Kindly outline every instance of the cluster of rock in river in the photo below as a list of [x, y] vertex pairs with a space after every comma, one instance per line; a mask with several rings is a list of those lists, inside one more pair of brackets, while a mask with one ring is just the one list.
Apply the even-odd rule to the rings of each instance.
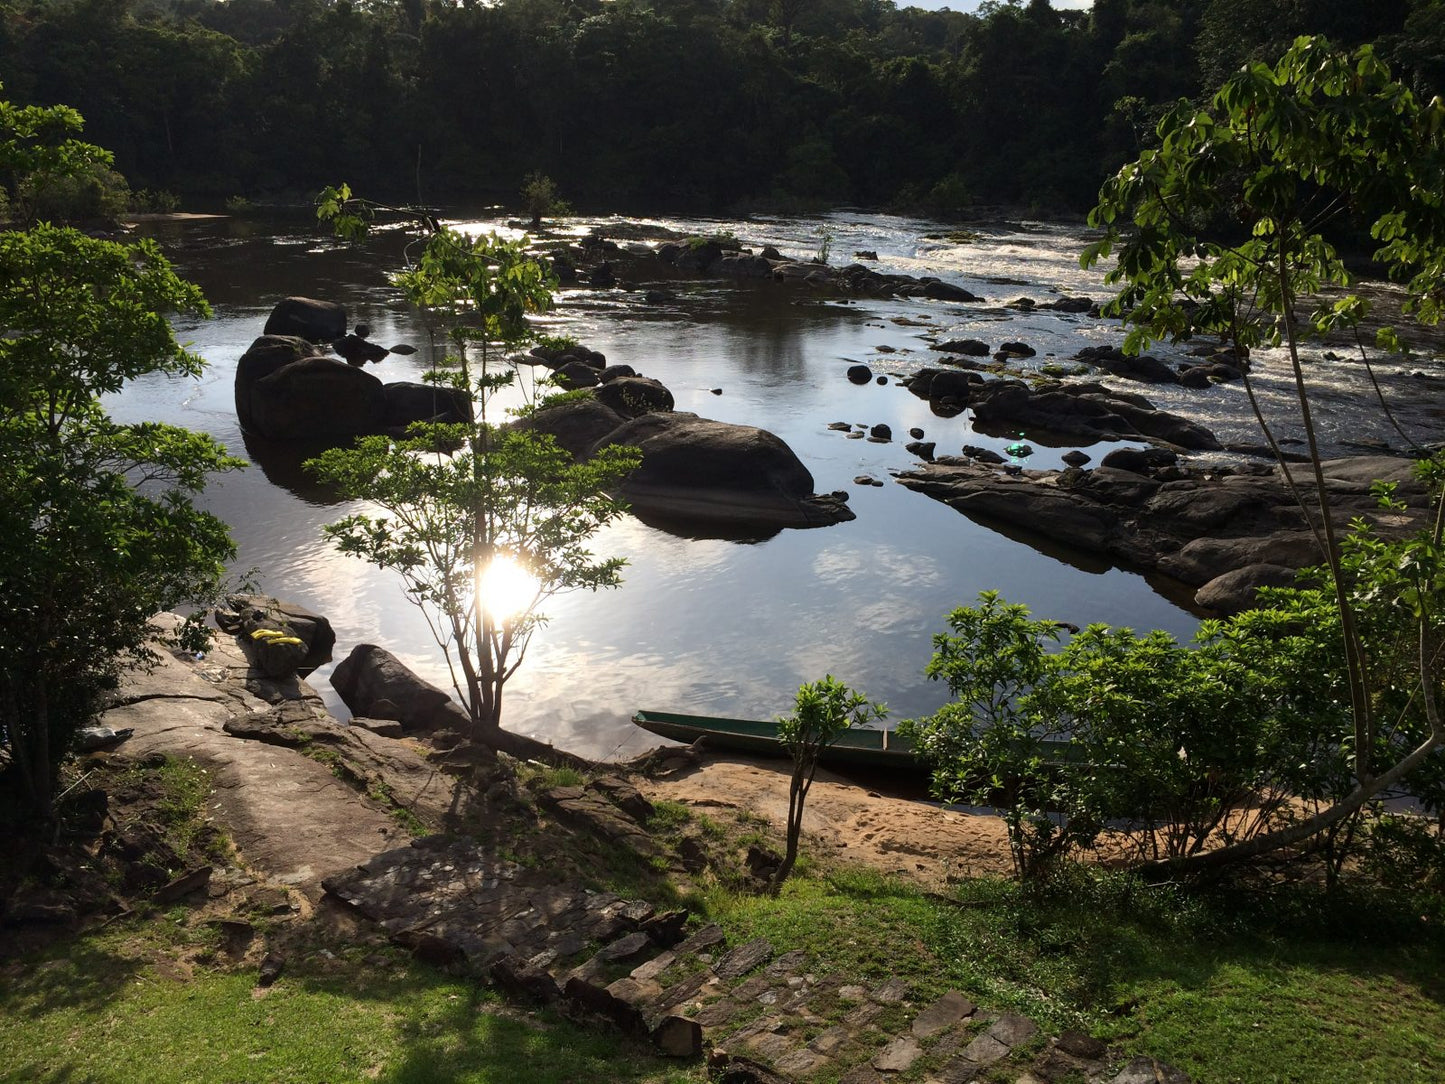
[[[1027, 433], [1054, 442], [1132, 441], [1154, 447], [1117, 449], [1087, 472], [1088, 454], [1069, 452], [1063, 471], [1030, 471], [967, 445], [962, 456], [938, 455], [936, 442], [917, 439], [906, 446], [923, 464], [897, 474], [898, 481], [984, 522], [1039, 540], [1065, 541], [1069, 550], [1171, 577], [1191, 590], [1198, 609], [1228, 614], [1252, 604], [1257, 587], [1292, 582], [1294, 570], [1323, 560], [1310, 506], [1313, 483], [1304, 467], [1293, 473], [1305, 482], [1302, 496], [1289, 485], [1281, 467], [1254, 463], [1189, 468], [1176, 454], [1221, 451], [1213, 432], [1189, 418], [1160, 409], [1148, 398], [1091, 380], [1015, 379], [972, 359], [992, 357], [995, 367], [1036, 353], [1025, 343], [956, 339], [933, 343], [940, 360], [896, 378], [945, 419], [970, 410], [975, 430], [996, 435]], [[815, 494], [813, 476], [782, 439], [762, 429], [714, 421], [677, 410], [666, 386], [583, 346], [535, 350], [515, 361], [550, 368], [555, 384], [589, 393], [535, 412], [512, 425], [548, 434], [580, 460], [613, 443], [638, 447], [643, 461], [619, 493], [644, 520], [743, 533], [828, 525], [855, 518], [844, 493]], [[278, 441], [334, 439], [375, 432], [401, 433], [412, 421], [467, 421], [472, 407], [463, 393], [422, 383], [383, 383], [360, 366], [389, 352], [347, 331], [341, 306], [300, 298], [282, 300], [236, 369], [236, 407], [245, 430]], [[855, 295], [924, 297], [964, 303], [979, 299], [938, 279], [880, 274], [856, 263], [840, 268], [784, 257], [769, 248], [755, 254], [724, 238], [650, 247], [591, 238], [551, 253], [553, 268], [565, 282], [585, 277], [595, 286], [652, 281], [661, 273], [765, 280]], [[1361, 516], [1386, 533], [1412, 529], [1424, 498], [1405, 459], [1369, 455], [1325, 464], [1325, 483], [1340, 527]], [[1132, 357], [1111, 346], [1089, 346], [1072, 360], [1136, 382], [1198, 387], [1240, 378], [1249, 361], [1218, 347], [1197, 350], [1197, 360], [1177, 370], [1150, 356]], [[1369, 491], [1374, 479], [1399, 482], [1407, 511], [1380, 511]], [[1064, 298], [1043, 305], [1021, 297], [1013, 306], [1097, 312], [1088, 298]], [[854, 363], [845, 374], [856, 385], [874, 381], [870, 367]], [[331, 358], [318, 343], [329, 345], [347, 361]], [[882, 484], [862, 475], [857, 484]]]
[[[562, 387], [592, 390], [588, 398], [541, 410], [512, 425], [549, 434], [579, 460], [610, 444], [634, 446], [643, 451], [642, 465], [621, 485], [620, 494], [640, 516], [755, 530], [821, 526], [854, 518], [843, 493], [815, 495], [812, 475], [783, 440], [766, 430], [709, 420], [673, 409], [673, 396], [664, 386], [624, 365], [608, 366], [602, 354], [578, 346], [567, 351], [539, 350], [521, 360], [553, 368]], [[468, 421], [472, 407], [463, 392], [422, 383], [384, 383], [359, 367], [328, 356], [316, 343], [330, 343], [345, 326], [345, 311], [329, 303], [293, 297], [280, 303], [263, 333], [239, 360], [235, 382], [236, 411], [244, 429], [274, 441], [310, 441], [375, 433], [402, 433], [413, 421]]]

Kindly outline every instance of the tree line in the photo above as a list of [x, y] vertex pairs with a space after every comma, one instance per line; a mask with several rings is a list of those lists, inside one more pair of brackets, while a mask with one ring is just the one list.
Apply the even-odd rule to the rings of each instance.
[[106, 0], [14, 0], [0, 5], [0, 66], [7, 96], [18, 103], [68, 103], [86, 116], [89, 136], [115, 150], [116, 168], [136, 187], [201, 200], [303, 198], [338, 176], [355, 178], [380, 197], [435, 202], [513, 199], [528, 174], [545, 173], [578, 208], [738, 211], [754, 207], [797, 209], [852, 203], [953, 215], [996, 203], [1051, 210], [1088, 209], [1103, 179], [1139, 152], [1168, 104], [1201, 95], [1249, 59], [1276, 58], [1298, 33], [1325, 33], [1342, 47], [1369, 43], [1425, 101], [1445, 82], [1445, 12], [1436, 0], [1096, 0], [1091, 11], [1054, 10], [1046, 0], [986, 2], [977, 14], [899, 7], [887, 0]]

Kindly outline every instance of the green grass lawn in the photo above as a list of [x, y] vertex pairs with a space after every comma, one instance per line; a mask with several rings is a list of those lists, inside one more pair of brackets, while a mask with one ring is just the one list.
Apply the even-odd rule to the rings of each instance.
[[329, 1082], [371, 1080], [387, 1082], [572, 1082], [583, 1080], [694, 1084], [706, 1078], [699, 1068], [671, 1063], [616, 1035], [578, 1026], [549, 1013], [513, 1009], [478, 987], [411, 961], [405, 954], [390, 950], [332, 954], [320, 949], [288, 965], [280, 981], [264, 992], [255, 989], [255, 967], [234, 970], [185, 962], [173, 938], [163, 936], [163, 917], [57, 946], [39, 958], [6, 968], [0, 1000], [0, 1080], [161, 1084], [165, 1082]]
[[1148, 1054], [1187, 1071], [1200, 1084], [1435, 1082], [1445, 1079], [1445, 946], [1432, 929], [1381, 919], [1379, 901], [1334, 904], [1312, 915], [1298, 914], [1303, 888], [1284, 896], [1210, 895], [1146, 889], [1117, 877], [1080, 871], [1050, 893], [1030, 899], [1017, 885], [999, 881], [969, 881], [950, 900], [921, 893], [871, 873], [837, 871], [788, 883], [780, 898], [714, 893], [709, 908], [734, 939], [765, 935], [781, 946], [810, 948], [818, 967], [875, 981], [897, 973], [909, 979], [920, 1003], [955, 987], [987, 1007], [1022, 1011], [1048, 1029], [1083, 1028], [1130, 1054]]
[[[665, 846], [684, 830], [700, 834], [720, 860], [707, 874], [679, 881], [656, 861], [624, 860], [588, 836], [520, 832], [510, 838], [522, 862], [562, 849], [602, 887], [670, 906], [684, 901], [701, 920], [720, 922], [732, 944], [767, 935], [778, 952], [807, 949], [810, 970], [869, 984], [897, 976], [909, 983], [915, 1006], [956, 988], [988, 1009], [1022, 1011], [1050, 1032], [1079, 1027], [1127, 1055], [1148, 1054], [1189, 1072], [1198, 1084], [1411, 1084], [1445, 1080], [1445, 945], [1438, 892], [1428, 888], [1329, 896], [1309, 886], [1222, 890], [1150, 888], [1117, 874], [1073, 866], [1033, 892], [1004, 880], [971, 880], [937, 896], [868, 870], [804, 861], [777, 898], [759, 893], [725, 857], [768, 835], [753, 819], [723, 824], [665, 804], [651, 827]], [[634, 1081], [649, 1084], [703, 1084], [705, 1068], [664, 1060], [624, 1037], [505, 1002], [474, 983], [420, 964], [368, 926], [302, 919], [256, 906], [248, 914], [258, 938], [287, 956], [281, 979], [265, 991], [256, 987], [258, 949], [240, 959], [197, 899], [195, 907], [153, 908], [0, 966], [0, 1079], [113, 1084], [180, 1082], [461, 1082]], [[175, 799], [178, 823], [196, 819], [192, 805]], [[890, 1027], [904, 1028], [911, 1011], [900, 1008]], [[170, 781], [167, 794], [193, 791]]]

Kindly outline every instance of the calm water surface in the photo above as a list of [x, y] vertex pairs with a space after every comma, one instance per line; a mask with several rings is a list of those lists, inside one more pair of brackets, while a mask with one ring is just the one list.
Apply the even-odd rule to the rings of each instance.
[[[1144, 578], [1041, 543], [1011, 540], [887, 479], [916, 462], [903, 448], [909, 427], [921, 427], [944, 455], [972, 442], [1001, 450], [1010, 440], [972, 434], [967, 415], [945, 420], [896, 384], [851, 386], [843, 371], [857, 360], [895, 378], [935, 358], [921, 336], [934, 328], [951, 338], [1022, 339], [1040, 350], [1035, 365], [1120, 336], [1115, 321], [1003, 308], [1014, 297], [1104, 293], [1097, 276], [1077, 268], [1082, 231], [1024, 224], [985, 232], [967, 245], [927, 236], [944, 228], [912, 219], [841, 214], [815, 220], [574, 222], [567, 229], [690, 233], [728, 227], [744, 240], [806, 258], [828, 231], [835, 265], [872, 249], [882, 270], [938, 275], [988, 299], [981, 307], [934, 302], [797, 300], [779, 290], [717, 283], [668, 283], [677, 300], [656, 308], [623, 291], [565, 290], [545, 323], [668, 385], [680, 410], [774, 430], [790, 444], [814, 474], [817, 491], [848, 490], [856, 521], [749, 542], [679, 537], [629, 518], [604, 532], [595, 548], [630, 560], [620, 590], [558, 598], [506, 694], [505, 725], [589, 755], [623, 757], [657, 742], [627, 722], [638, 706], [755, 718], [786, 711], [798, 684], [830, 672], [905, 717], [939, 707], [946, 691], [921, 676], [947, 612], [991, 588], [1045, 616], [1082, 624], [1099, 621], [1190, 635], [1197, 620]], [[382, 344], [414, 343], [418, 354], [389, 357], [373, 370], [383, 381], [416, 379], [429, 363], [425, 332], [385, 278], [404, 259], [404, 235], [384, 232], [360, 248], [344, 247], [299, 219], [196, 221], [155, 228], [163, 247], [214, 304], [214, 319], [183, 323], [181, 334], [211, 365], [199, 380], [141, 380], [110, 404], [118, 420], [165, 420], [211, 433], [254, 464], [213, 484], [204, 504], [231, 524], [240, 551], [236, 569], [259, 568], [262, 588], [327, 614], [338, 632], [338, 659], [359, 642], [381, 643], [434, 683], [451, 688], [441, 653], [390, 575], [330, 550], [320, 529], [349, 511], [305, 479], [295, 449], [268, 448], [242, 437], [234, 415], [234, 367], [279, 298], [299, 294], [340, 301]], [[1237, 388], [1196, 394], [1191, 407], [1227, 439], [1256, 439]], [[849, 439], [826, 428], [832, 421], [890, 424], [897, 439], [888, 445]], [[329, 665], [312, 677], [333, 708], [345, 711], [328, 684]], [[1056, 466], [1064, 449], [1039, 448], [1029, 466]], [[860, 473], [886, 480], [882, 489], [853, 484]], [[1287, 406], [1282, 392], [1262, 378], [1265, 396]], [[1341, 431], [1358, 435], [1358, 422], [1342, 414]], [[1342, 377], [1342, 403], [1355, 395]], [[1404, 365], [1386, 379], [1408, 379]]]

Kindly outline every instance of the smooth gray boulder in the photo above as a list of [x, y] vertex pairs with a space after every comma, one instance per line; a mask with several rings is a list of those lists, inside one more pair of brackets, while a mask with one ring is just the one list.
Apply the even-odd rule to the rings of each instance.
[[516, 429], [550, 434], [560, 446], [578, 459], [585, 458], [595, 446], [628, 419], [596, 398], [571, 401], [547, 407], [510, 423]]
[[472, 419], [472, 401], [464, 391], [417, 382], [393, 382], [383, 385], [384, 407], [384, 424], [387, 429], [399, 431], [416, 422], [466, 423]]
[[255, 383], [285, 366], [306, 357], [320, 356], [320, 349], [302, 337], [265, 334], [254, 341], [238, 361], [234, 384], [235, 408], [241, 425], [245, 430], [256, 431], [252, 405], [252, 395]]
[[390, 652], [376, 645], [360, 644], [332, 671], [331, 684], [354, 715], [377, 719], [391, 719], [399, 722], [408, 730], [432, 730], [455, 719], [449, 694], [411, 672]]
[[1251, 608], [1255, 605], [1258, 590], [1263, 587], [1282, 587], [1294, 585], [1296, 578], [1296, 569], [1279, 565], [1259, 563], [1232, 570], [1212, 579], [1195, 593], [1195, 603], [1212, 612], [1229, 615]]

